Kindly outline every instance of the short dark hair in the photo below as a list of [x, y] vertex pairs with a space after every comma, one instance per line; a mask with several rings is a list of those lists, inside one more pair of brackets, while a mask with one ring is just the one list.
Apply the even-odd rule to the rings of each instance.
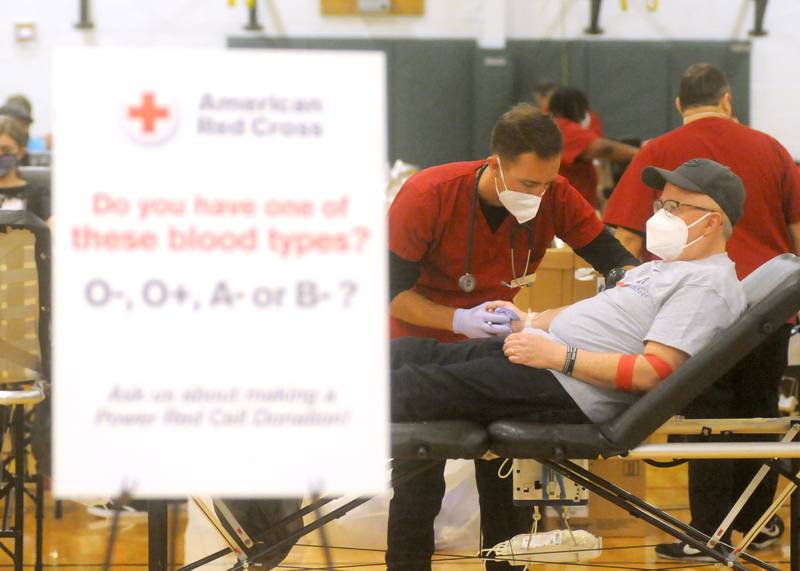
[[580, 90], [570, 87], [559, 87], [553, 94], [550, 99], [549, 108], [550, 112], [555, 116], [579, 123], [583, 121], [588, 110], [588, 101], [585, 95]]
[[730, 85], [724, 72], [712, 65], [705, 63], [697, 63], [689, 67], [683, 75], [681, 79], [679, 94], [680, 105], [684, 109], [696, 106], [718, 105], [724, 94], [730, 92]]
[[535, 109], [532, 105], [525, 103], [519, 103], [501, 116], [495, 124], [491, 136], [491, 152], [513, 161], [522, 153], [532, 152], [541, 158], [550, 158], [559, 154], [564, 147], [560, 130], [551, 116]]

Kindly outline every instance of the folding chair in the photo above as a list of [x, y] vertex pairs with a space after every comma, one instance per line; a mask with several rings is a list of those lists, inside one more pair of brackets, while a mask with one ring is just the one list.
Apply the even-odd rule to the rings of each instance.
[[15, 571], [23, 569], [24, 500], [27, 496], [34, 501], [36, 518], [36, 570], [42, 569], [43, 523], [43, 481], [41, 475], [31, 473], [27, 451], [31, 442], [29, 430], [32, 408], [45, 400], [45, 378], [49, 377], [50, 358], [49, 345], [49, 228], [39, 218], [25, 211], [0, 211], [0, 435], [0, 500], [3, 506], [0, 540], [11, 540], [7, 543], [0, 541], [0, 550], [12, 559]]

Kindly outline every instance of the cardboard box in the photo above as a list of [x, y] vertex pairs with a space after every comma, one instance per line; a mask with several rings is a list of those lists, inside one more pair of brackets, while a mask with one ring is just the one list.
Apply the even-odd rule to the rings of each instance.
[[517, 306], [525, 310], [529, 308], [538, 312], [567, 305], [594, 295], [597, 290], [597, 280], [581, 281], [575, 279], [575, 269], [591, 267], [587, 262], [578, 256], [568, 247], [562, 248], [548, 248], [536, 272], [536, 281], [531, 287], [521, 288], [515, 299]]
[[[596, 535], [607, 537], [633, 536], [641, 537], [648, 532], [648, 524], [623, 510], [595, 494], [590, 493], [588, 525], [587, 529]], [[640, 460], [612, 459], [590, 461], [590, 472], [602, 477], [626, 491], [640, 498], [644, 498], [646, 494], [646, 475], [645, 464]]]

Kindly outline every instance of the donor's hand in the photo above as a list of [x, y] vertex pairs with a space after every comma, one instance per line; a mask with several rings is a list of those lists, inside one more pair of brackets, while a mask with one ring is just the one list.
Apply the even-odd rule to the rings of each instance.
[[543, 335], [527, 332], [509, 334], [504, 343], [504, 353], [510, 362], [537, 368], [559, 368], [565, 358], [566, 348], [562, 345], [552, 341]]

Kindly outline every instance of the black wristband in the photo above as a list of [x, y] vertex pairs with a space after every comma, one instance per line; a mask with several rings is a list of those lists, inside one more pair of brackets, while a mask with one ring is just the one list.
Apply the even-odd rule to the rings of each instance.
[[564, 366], [561, 372], [566, 375], [571, 376], [574, 368], [577, 355], [577, 348], [573, 346], [568, 346], [567, 353]]

